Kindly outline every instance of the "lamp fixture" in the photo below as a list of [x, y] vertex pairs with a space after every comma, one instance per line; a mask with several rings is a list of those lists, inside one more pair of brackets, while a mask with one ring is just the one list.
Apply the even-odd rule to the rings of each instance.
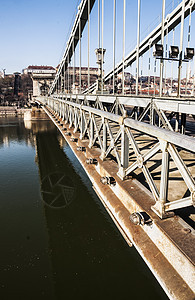
[[190, 60], [193, 59], [194, 55], [194, 48], [186, 48], [184, 54], [184, 59]]
[[179, 47], [177, 46], [170, 46], [169, 57], [170, 58], [177, 58], [179, 54]]
[[161, 57], [162, 59], [163, 55], [163, 45], [161, 44], [155, 44], [154, 47], [153, 56], [157, 57]]

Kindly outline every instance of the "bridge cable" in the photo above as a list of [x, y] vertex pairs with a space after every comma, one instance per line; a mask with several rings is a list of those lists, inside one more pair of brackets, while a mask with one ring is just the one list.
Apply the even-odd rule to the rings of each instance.
[[[171, 94], [173, 90], [173, 59], [171, 62]], [[174, 45], [175, 39], [175, 28], [173, 28], [172, 41], [172, 45]], [[172, 11], [174, 8], [174, 0], [172, 2]]]
[[125, 19], [126, 15], [126, 0], [123, 0], [123, 52], [122, 61], [123, 65], [122, 72], [122, 93], [124, 96], [124, 80], [125, 80], [124, 76], [125, 62], [124, 64], [125, 56], [125, 27], [126, 17]]
[[104, 26], [104, 0], [102, 0], [102, 21], [101, 19], [102, 23], [102, 29], [101, 27], [102, 31], [101, 39], [102, 37], [101, 46], [102, 51], [101, 64], [101, 73], [102, 71], [101, 78], [101, 92], [103, 95], [103, 42], [104, 34], [103, 36]]
[[[168, 58], [168, 27], [169, 17], [168, 15], [166, 19], [167, 23], [166, 37], [165, 52], [165, 58]], [[164, 94], [166, 94], [166, 78], [167, 72], [166, 74], [167, 68], [167, 62], [165, 59], [164, 70]]]
[[88, 94], [89, 94], [90, 78], [90, 0], [88, 0]]
[[181, 79], [182, 63], [183, 46], [183, 39], [184, 23], [185, 7], [185, 0], [182, 0], [182, 6], [181, 21], [180, 38], [180, 48], [179, 59], [178, 76], [178, 87], [177, 96], [180, 97], [180, 93]]
[[116, 48], [115, 49], [116, 45], [116, 0], [113, 0], [113, 95], [115, 92], [115, 74], [114, 69], [115, 71], [116, 56], [115, 58], [116, 54], [116, 50], [115, 52]]
[[138, 0], [138, 12], [137, 27], [137, 49], [136, 53], [137, 51], [136, 56], [136, 95], [138, 95], [138, 87], [139, 71], [139, 53], [140, 37], [140, 0]]
[[100, 47], [100, 0], [98, 0], [98, 50]]
[[[192, 8], [192, 4], [190, 7], [189, 21], [188, 34], [188, 47], [187, 45], [188, 49], [190, 45], [191, 31], [191, 18]], [[190, 62], [187, 62], [186, 74], [186, 78], [185, 91], [185, 96], [187, 93], [187, 85], [188, 81], [187, 81], [189, 73], [189, 70]]]
[[73, 86], [72, 93], [74, 93], [75, 85], [75, 55], [74, 40], [74, 36], [73, 39], [72, 45], [73, 57], [73, 83], [72, 88]]
[[64, 64], [64, 93], [65, 91], [65, 74], [66, 76], [65, 69], [65, 61]]
[[79, 92], [81, 95], [81, 19], [80, 17], [79, 26]]
[[[151, 43], [149, 43], [149, 50], [148, 65], [148, 96], [150, 93], [150, 76], [151, 62]], [[148, 35], [150, 31], [150, 25], [148, 25]]]
[[193, 89], [192, 96], [195, 96], [195, 58], [194, 61], [194, 72], [193, 77], [194, 75], [193, 80]]
[[142, 82], [143, 68], [143, 54], [141, 57], [141, 73], [140, 71], [141, 75], [140, 73], [141, 77], [141, 83], [140, 81], [141, 89], [141, 96], [142, 94]]
[[69, 57], [69, 53], [68, 55], [68, 71], [67, 69], [68, 73], [67, 71], [68, 75], [67, 77], [68, 79], [68, 84], [67, 82], [68, 86], [68, 93], [70, 93], [70, 68]]

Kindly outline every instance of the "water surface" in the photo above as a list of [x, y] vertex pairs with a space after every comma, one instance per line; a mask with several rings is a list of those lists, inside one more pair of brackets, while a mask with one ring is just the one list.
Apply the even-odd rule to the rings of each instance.
[[1, 243], [0, 268], [0, 299], [88, 299], [168, 299], [164, 293], [150, 271], [134, 248], [130, 248], [123, 239], [91, 187], [91, 184], [81, 166], [68, 146], [50, 121], [24, 122], [21, 118], [0, 118], [0, 239]]

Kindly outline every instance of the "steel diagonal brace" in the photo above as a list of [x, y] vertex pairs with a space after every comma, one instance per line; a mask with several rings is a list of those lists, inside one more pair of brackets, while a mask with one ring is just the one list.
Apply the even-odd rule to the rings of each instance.
[[133, 150], [136, 155], [137, 156], [141, 155], [141, 153], [138, 146], [132, 133], [130, 129], [126, 127], [126, 132], [132, 146]]
[[142, 168], [143, 164], [148, 160], [154, 156], [160, 149], [161, 148], [160, 143], [160, 142], [158, 143], [153, 147], [145, 154], [143, 155], [139, 154], [137, 157], [137, 161], [136, 161], [130, 166], [125, 170], [125, 174], [127, 175], [134, 171], [137, 168]]
[[182, 159], [177, 150], [175, 146], [169, 143], [169, 144], [167, 149], [176, 165], [185, 182], [191, 193], [194, 193], [195, 191], [195, 183], [194, 179], [191, 174], [189, 170]]
[[164, 112], [160, 109], [158, 107], [157, 103], [153, 102], [154, 109], [155, 109], [162, 123], [166, 128], [167, 129], [172, 130], [170, 131], [174, 131]]
[[95, 104], [96, 104], [96, 108], [101, 110], [105, 110], [104, 109], [102, 102], [99, 101], [99, 97], [97, 97]]
[[111, 142], [110, 140], [110, 145], [107, 150], [105, 154], [105, 157], [107, 157], [110, 152], [111, 152], [113, 148], [114, 149], [116, 157], [119, 167], [121, 166], [121, 162], [119, 154], [118, 148], [115, 144], [121, 135], [121, 130], [119, 130], [115, 138], [113, 136], [111, 129], [107, 120], [106, 119], [106, 123], [108, 131], [110, 138]]
[[85, 123], [85, 127], [83, 133], [83, 138], [88, 130], [88, 134], [89, 134], [89, 130], [90, 118], [88, 118], [88, 121], [84, 112], [83, 118], [84, 116]]
[[151, 190], [155, 200], [158, 201], [159, 199], [159, 192], [153, 179], [148, 169], [145, 165], [144, 163], [144, 159], [148, 159], [155, 155], [160, 149], [160, 143], [159, 143], [152, 148], [145, 156], [142, 156], [142, 155], [133, 136], [133, 135], [129, 129], [127, 127], [126, 131], [135, 153], [137, 158], [137, 161], [131, 166], [125, 170], [125, 175], [127, 175], [131, 172], [132, 172], [131, 168], [134, 169], [138, 168], [137, 167], [141, 168]]
[[150, 104], [149, 102], [143, 111], [138, 118], [138, 121], [142, 121], [145, 116], [148, 112], [150, 108]]
[[143, 165], [142, 169], [147, 182], [154, 197], [155, 201], [159, 201], [159, 192], [153, 179], [150, 172], [149, 172], [148, 168], [144, 165]]
[[110, 112], [113, 113], [114, 113], [114, 110], [116, 106], [116, 100], [113, 104], [113, 106]]
[[93, 146], [96, 140], [97, 139], [98, 139], [100, 144], [100, 147], [102, 150], [103, 146], [102, 141], [100, 136], [99, 133], [101, 130], [103, 125], [103, 121], [101, 124], [99, 130], [98, 129], [94, 116], [92, 116], [92, 118], [94, 125], [96, 133], [94, 138], [92, 142], [92, 145], [90, 146]]
[[[115, 102], [114, 100], [114, 106], [112, 107], [115, 108], [115, 112], [118, 116], [119, 115], [119, 111], [122, 115], [126, 115], [126, 110], [124, 109], [124, 105], [120, 103], [118, 99], [116, 98]], [[112, 110], [111, 112], [113, 112], [113, 108]]]

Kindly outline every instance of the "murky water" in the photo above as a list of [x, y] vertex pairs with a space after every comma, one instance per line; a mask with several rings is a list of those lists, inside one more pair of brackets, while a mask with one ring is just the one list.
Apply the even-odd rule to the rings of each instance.
[[69, 148], [50, 121], [26, 122], [14, 117], [14, 118], [0, 118], [0, 256], [0, 299], [68, 299], [167, 299], [164, 293], [150, 271], [134, 248], [130, 248], [123, 239], [92, 189], [91, 184], [80, 165]]

